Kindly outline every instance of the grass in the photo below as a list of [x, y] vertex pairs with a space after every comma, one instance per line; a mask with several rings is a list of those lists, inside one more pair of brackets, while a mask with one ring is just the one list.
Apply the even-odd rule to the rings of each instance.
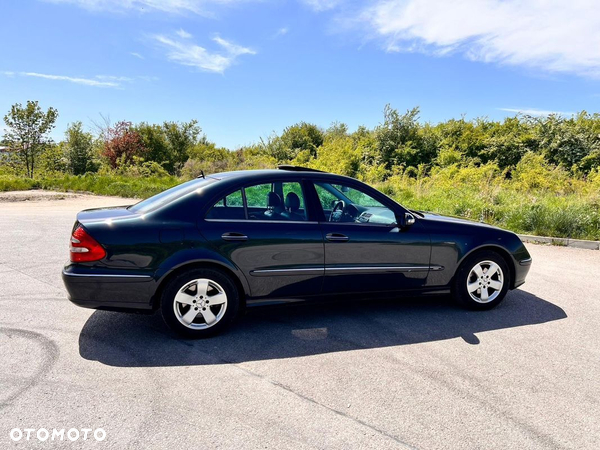
[[128, 197], [133, 198], [146, 198], [152, 196], [178, 184], [182, 181], [175, 177], [153, 177], [137, 178], [120, 175], [107, 175], [88, 174], [79, 176], [72, 175], [48, 176], [33, 179], [29, 179], [15, 176], [0, 176], [0, 191], [36, 189], [44, 189], [69, 192], [82, 192], [100, 195]]
[[[462, 217], [499, 226], [516, 232], [543, 236], [581, 239], [600, 240], [600, 190], [597, 183], [583, 182], [576, 184], [571, 179], [545, 187], [526, 186], [514, 180], [507, 180], [500, 174], [481, 168], [448, 168], [417, 179], [404, 176], [394, 176], [384, 182], [374, 183], [377, 188], [409, 208]], [[131, 177], [120, 175], [87, 174], [80, 176], [69, 175], [43, 176], [32, 180], [12, 175], [0, 175], [0, 191], [39, 189], [74, 192], [85, 192], [94, 194], [138, 198], [148, 198], [185, 180], [174, 177]]]
[[520, 233], [551, 237], [562, 237], [576, 239], [600, 240], [600, 177], [593, 182], [583, 180], [567, 179], [545, 187], [524, 186], [514, 179], [507, 180], [502, 174], [494, 173], [486, 174], [479, 170], [468, 174], [468, 168], [461, 168], [460, 172], [467, 172], [466, 176], [450, 171], [441, 171], [420, 179], [415, 179], [404, 177], [394, 177], [375, 186], [408, 208], [461, 217], [494, 225]]

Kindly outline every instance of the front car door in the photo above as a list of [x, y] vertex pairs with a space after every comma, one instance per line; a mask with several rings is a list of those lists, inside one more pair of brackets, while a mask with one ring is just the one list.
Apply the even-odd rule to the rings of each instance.
[[325, 241], [325, 273], [323, 293], [358, 293], [396, 291], [408, 289], [416, 289], [424, 286], [430, 267], [430, 258], [431, 248], [430, 237], [424, 225], [418, 220], [410, 227], [400, 228], [397, 224], [396, 216], [405, 212], [381, 193], [359, 182], [345, 181], [341, 183], [314, 180], [314, 186], [321, 208], [320, 224]]
[[302, 297], [320, 293], [323, 279], [324, 267], [324, 248], [321, 230], [312, 210], [306, 206], [305, 185], [298, 179], [267, 181], [240, 187], [217, 201], [209, 210], [200, 227], [201, 233], [219, 253], [233, 262], [246, 276], [253, 298]]

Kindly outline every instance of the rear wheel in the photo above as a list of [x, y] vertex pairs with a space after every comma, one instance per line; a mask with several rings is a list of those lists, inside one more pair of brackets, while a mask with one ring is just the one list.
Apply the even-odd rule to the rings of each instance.
[[482, 251], [469, 256], [461, 265], [455, 277], [453, 289], [454, 296], [458, 303], [471, 309], [480, 310], [487, 310], [495, 307], [503, 300], [507, 293], [510, 285], [510, 270], [505, 260], [498, 254], [492, 251]]
[[163, 292], [161, 300], [161, 309], [163, 317], [168, 326], [179, 334], [192, 338], [200, 338], [212, 336], [224, 330], [237, 315], [240, 301], [236, 286], [228, 276], [214, 269], [193, 269], [178, 276], [169, 282]]

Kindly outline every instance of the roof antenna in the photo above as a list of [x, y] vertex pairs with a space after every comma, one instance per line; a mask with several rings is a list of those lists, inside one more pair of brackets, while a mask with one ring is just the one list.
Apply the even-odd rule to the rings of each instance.
[[206, 178], [204, 173], [203, 170], [200, 170], [201, 174], [196, 178], [201, 178], [205, 179]]

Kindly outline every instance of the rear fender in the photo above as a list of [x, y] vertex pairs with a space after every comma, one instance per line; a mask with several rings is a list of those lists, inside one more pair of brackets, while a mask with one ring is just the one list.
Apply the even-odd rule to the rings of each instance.
[[251, 291], [247, 279], [241, 270], [234, 264], [215, 251], [205, 248], [195, 248], [191, 249], [184, 249], [172, 255], [164, 261], [156, 272], [155, 278], [161, 286], [164, 280], [172, 272], [182, 268], [187, 265], [202, 264], [207, 264], [221, 266], [235, 275], [243, 289], [246, 296], [251, 296]]

